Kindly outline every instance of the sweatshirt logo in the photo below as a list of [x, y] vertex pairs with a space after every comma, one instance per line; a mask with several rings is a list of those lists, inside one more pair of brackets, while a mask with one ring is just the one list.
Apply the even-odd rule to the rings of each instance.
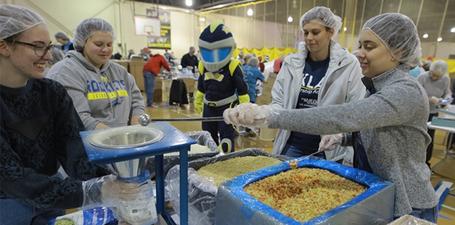
[[119, 97], [124, 97], [128, 96], [128, 92], [126, 91], [125, 84], [124, 80], [117, 80], [102, 82], [104, 81], [90, 80], [86, 80], [87, 88], [88, 92], [87, 95], [87, 99], [90, 101], [98, 100], [115, 99]]

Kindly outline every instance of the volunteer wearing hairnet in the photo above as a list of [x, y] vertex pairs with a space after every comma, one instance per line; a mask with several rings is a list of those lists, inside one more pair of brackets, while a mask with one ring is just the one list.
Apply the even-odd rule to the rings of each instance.
[[[79, 133], [83, 129], [83, 125], [65, 89], [57, 82], [43, 78], [43, 73], [47, 64], [51, 57], [49, 51], [52, 46], [47, 28], [41, 16], [30, 10], [19, 6], [3, 4], [0, 8], [0, 145], [0, 223], [11, 225], [36, 224], [47, 224], [49, 219], [63, 213], [63, 209], [85, 206], [86, 207], [100, 205], [117, 205], [116, 199], [122, 196], [121, 190], [112, 188], [120, 185], [106, 169], [94, 165], [88, 162]], [[69, 176], [63, 180], [56, 174], [60, 164]], [[140, 193], [142, 187], [134, 186], [127, 191]], [[101, 196], [112, 196], [105, 199]], [[110, 190], [105, 189], [110, 186]], [[94, 177], [105, 176], [100, 178]]]
[[65, 87], [72, 99], [75, 107], [86, 129], [90, 130], [102, 128], [125, 126], [131, 124], [138, 124], [138, 117], [144, 113], [144, 101], [140, 91], [132, 75], [127, 72], [125, 68], [120, 65], [110, 61], [113, 49], [113, 28], [107, 21], [96, 18], [91, 18], [81, 22], [76, 29], [74, 40], [75, 51], [69, 51], [64, 59], [53, 66], [49, 71], [47, 76], [59, 82]]
[[[303, 31], [305, 46], [303, 52], [291, 55], [285, 58], [272, 90], [272, 106], [277, 109], [307, 109], [322, 106], [340, 104], [357, 100], [365, 96], [365, 89], [361, 81], [361, 70], [357, 59], [332, 39], [338, 32], [341, 26], [341, 18], [333, 14], [329, 8], [323, 7], [315, 7], [305, 13], [300, 20], [300, 26]], [[298, 157], [311, 154], [318, 151], [321, 136], [312, 134], [310, 130], [303, 132], [280, 129], [274, 143], [273, 150], [274, 154], [282, 154], [292, 157]], [[344, 159], [346, 147], [339, 147], [332, 151], [322, 152], [317, 156], [336, 161]]]
[[[425, 162], [425, 149], [430, 141], [427, 131], [426, 123], [429, 111], [428, 99], [424, 89], [420, 86], [416, 80], [407, 74], [407, 70], [415, 65], [410, 65], [418, 51], [420, 43], [415, 25], [408, 17], [398, 13], [386, 13], [371, 18], [364, 25], [359, 37], [360, 46], [357, 55], [364, 76], [362, 80], [367, 89], [367, 97], [360, 100], [338, 105], [325, 106], [308, 109], [281, 109], [270, 106], [260, 106], [253, 104], [243, 104], [225, 112], [224, 116], [227, 123], [238, 124], [245, 126], [265, 126], [286, 129], [314, 134], [331, 134], [353, 132], [354, 152], [354, 166], [364, 170], [370, 171], [379, 176], [394, 183], [395, 187], [395, 204], [394, 213], [396, 217], [409, 214], [435, 223], [437, 216], [437, 199], [430, 181], [431, 172]], [[330, 149], [341, 141], [338, 135], [330, 135], [323, 149]]]
[[[447, 74], [448, 70], [448, 66], [446, 62], [441, 60], [439, 60], [432, 63], [428, 72], [425, 72], [418, 77], [418, 82], [422, 85], [425, 90], [429, 100], [430, 112], [428, 119], [430, 122], [434, 116], [437, 116], [437, 108], [450, 104], [452, 100], [451, 97], [452, 94], [450, 88], [450, 80]], [[433, 149], [433, 145], [434, 129], [428, 129], [428, 133], [431, 137], [431, 141], [427, 148], [426, 157], [426, 162], [429, 167], [430, 165], [430, 160], [432, 156]]]

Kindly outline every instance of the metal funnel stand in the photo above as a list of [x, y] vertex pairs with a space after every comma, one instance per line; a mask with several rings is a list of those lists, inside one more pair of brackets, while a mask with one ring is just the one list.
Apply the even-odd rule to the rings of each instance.
[[180, 200], [181, 204], [180, 211], [180, 225], [188, 225], [188, 181], [187, 177], [188, 163], [188, 153], [191, 145], [197, 143], [195, 141], [172, 126], [164, 122], [158, 122], [143, 126], [137, 125], [90, 131], [84, 131], [80, 133], [87, 154], [90, 161], [101, 164], [106, 164], [111, 166], [118, 177], [126, 182], [137, 182], [141, 180], [147, 172], [144, 167], [146, 157], [155, 156], [156, 190], [156, 211], [169, 224], [176, 224], [164, 208], [164, 187], [163, 154], [174, 152], [180, 152]]

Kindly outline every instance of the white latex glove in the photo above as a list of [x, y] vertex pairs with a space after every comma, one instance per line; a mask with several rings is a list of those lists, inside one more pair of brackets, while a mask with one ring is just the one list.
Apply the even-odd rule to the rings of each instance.
[[321, 140], [319, 144], [319, 151], [324, 151], [333, 150], [342, 143], [343, 134], [335, 134], [333, 135], [323, 135], [321, 136]]
[[223, 114], [224, 119], [227, 124], [232, 124], [238, 126], [251, 127], [249, 128], [258, 127], [266, 127], [269, 125], [268, 120], [272, 114], [273, 108], [268, 105], [264, 105], [260, 106], [255, 104], [249, 103], [245, 103], [239, 105], [234, 108], [225, 110]]
[[440, 99], [434, 96], [432, 96], [429, 100], [431, 104], [436, 105], [438, 105], [440, 100]]

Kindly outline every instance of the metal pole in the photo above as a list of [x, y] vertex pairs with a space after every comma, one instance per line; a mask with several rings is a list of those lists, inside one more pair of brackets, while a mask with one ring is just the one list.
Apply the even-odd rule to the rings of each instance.
[[[438, 36], [437, 38], [441, 37], [443, 26], [444, 24], [447, 11], [449, 2], [449, 0], [446, 0], [445, 8], [443, 14], [439, 29]], [[440, 41], [436, 40], [436, 43], [434, 51], [433, 57], [436, 57], [438, 48], [439, 42]]]
[[402, 0], [400, 0], [397, 12], [400, 13], [402, 4]]
[[381, 0], [380, 9], [379, 14], [382, 14], [382, 12], [383, 8], [382, 10], [383, 6], [384, 0]]
[[417, 29], [419, 24], [422, 11], [424, 2], [426, 0], [421, 0], [421, 1], [418, 14], [416, 22], [416, 28], [417, 26]]

